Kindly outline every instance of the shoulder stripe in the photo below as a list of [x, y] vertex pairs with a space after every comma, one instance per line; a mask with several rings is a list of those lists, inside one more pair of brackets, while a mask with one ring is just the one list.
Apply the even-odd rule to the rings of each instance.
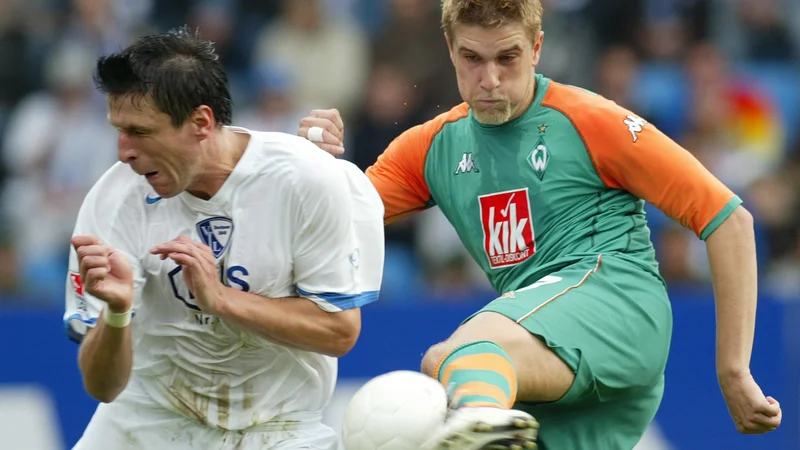
[[468, 116], [469, 108], [465, 102], [422, 124], [409, 129], [394, 140], [373, 166], [367, 170], [367, 174], [382, 198], [385, 208], [385, 221], [388, 223], [412, 213], [426, 209], [431, 205], [431, 194], [425, 178], [425, 166], [428, 153], [434, 139], [446, 125]]
[[734, 197], [734, 193], [704, 167], [695, 156], [649, 123], [632, 112], [603, 97], [552, 82], [550, 88], [542, 104], [560, 112], [568, 118], [581, 139], [597, 174], [605, 186], [612, 189], [622, 189], [654, 205], [672, 218], [702, 237], [706, 228]]

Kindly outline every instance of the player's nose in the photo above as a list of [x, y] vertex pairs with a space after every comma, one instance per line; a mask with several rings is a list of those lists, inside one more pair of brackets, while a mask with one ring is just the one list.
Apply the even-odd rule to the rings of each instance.
[[483, 74], [482, 72], [481, 77], [481, 88], [486, 91], [490, 92], [495, 90], [500, 84], [499, 69], [495, 63], [489, 63], [484, 66]]
[[137, 159], [138, 153], [131, 144], [131, 141], [127, 134], [123, 132], [120, 132], [118, 138], [118, 158], [121, 162], [129, 164]]

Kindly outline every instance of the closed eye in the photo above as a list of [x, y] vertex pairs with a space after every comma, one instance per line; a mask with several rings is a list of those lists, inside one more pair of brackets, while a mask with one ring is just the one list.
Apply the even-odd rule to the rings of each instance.
[[117, 127], [117, 128], [119, 132], [134, 136], [144, 136], [150, 133], [150, 130], [139, 128], [123, 128]]

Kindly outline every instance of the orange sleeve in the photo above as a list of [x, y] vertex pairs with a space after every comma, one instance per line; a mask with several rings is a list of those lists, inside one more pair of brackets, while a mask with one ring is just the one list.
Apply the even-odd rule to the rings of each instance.
[[447, 123], [463, 118], [468, 114], [468, 106], [463, 104], [423, 124], [409, 129], [394, 140], [372, 166], [367, 169], [366, 173], [382, 199], [385, 210], [385, 220], [387, 224], [404, 216], [428, 208], [431, 204], [431, 194], [425, 178], [425, 164], [428, 152], [435, 137]]
[[604, 184], [610, 188], [623, 189], [654, 205], [670, 217], [693, 231], [702, 239], [707, 238], [733, 211], [742, 201], [735, 194], [705, 168], [694, 156], [656, 128], [629, 111], [604, 98], [572, 87], [552, 83], [544, 102], [564, 113], [573, 123], [581, 137], [597, 172]]

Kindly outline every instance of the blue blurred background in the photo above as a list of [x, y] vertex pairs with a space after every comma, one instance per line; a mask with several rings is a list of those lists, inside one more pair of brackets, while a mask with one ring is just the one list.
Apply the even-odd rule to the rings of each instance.
[[[437, 0], [0, 0], [0, 419], [0, 450], [59, 450], [72, 447], [96, 406], [83, 392], [76, 364], [77, 347], [65, 338], [61, 318], [68, 241], [81, 199], [101, 173], [115, 161], [116, 133], [106, 122], [105, 99], [90, 85], [93, 62], [98, 55], [120, 49], [136, 36], [188, 23], [214, 41], [231, 78], [235, 104], [234, 124], [261, 130], [296, 132], [298, 120], [313, 108], [337, 107], [345, 116], [347, 157], [365, 169], [397, 134], [461, 102], [440, 28]], [[703, 243], [650, 207], [648, 216], [663, 275], [671, 285], [676, 327], [664, 402], [656, 423], [640, 449], [800, 449], [800, 227], [800, 0], [545, 0], [545, 42], [540, 72], [559, 81], [589, 88], [639, 113], [695, 154], [711, 171], [741, 195], [757, 219], [761, 299], [752, 369], [767, 393], [780, 399], [784, 408], [784, 426], [773, 434], [756, 437], [739, 436], [731, 423], [715, 380], [713, 300]], [[387, 227], [387, 261], [381, 302], [364, 310], [364, 333], [355, 350], [341, 361], [342, 381], [327, 419], [336, 426], [344, 402], [363, 379], [394, 369], [417, 369], [422, 352], [495, 294], [436, 208]]]

